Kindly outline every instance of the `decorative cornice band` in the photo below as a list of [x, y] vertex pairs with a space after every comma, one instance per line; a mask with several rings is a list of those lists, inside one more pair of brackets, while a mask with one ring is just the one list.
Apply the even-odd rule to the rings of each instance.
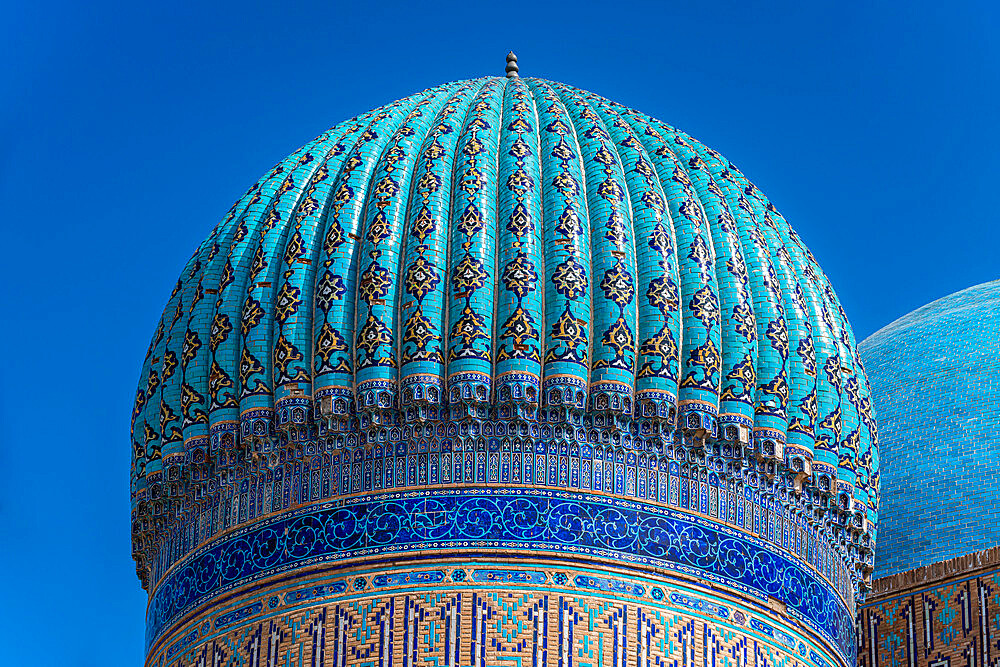
[[987, 549], [886, 576], [873, 581], [871, 592], [867, 596], [863, 606], [868, 607], [882, 602], [885, 598], [903, 594], [912, 594], [914, 589], [933, 588], [954, 579], [965, 579], [975, 576], [985, 570], [1000, 568], [1000, 545]]

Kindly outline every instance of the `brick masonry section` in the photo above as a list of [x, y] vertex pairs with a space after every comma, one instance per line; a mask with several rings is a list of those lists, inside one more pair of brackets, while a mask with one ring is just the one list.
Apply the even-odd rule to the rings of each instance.
[[473, 557], [485, 552], [503, 553], [508, 562], [545, 555], [575, 562], [585, 559], [677, 572], [735, 589], [764, 601], [774, 596], [796, 617], [837, 645], [844, 656], [855, 655], [853, 592], [839, 592], [800, 557], [718, 522], [689, 513], [597, 496], [537, 491], [462, 489], [441, 494], [429, 491], [368, 496], [353, 501], [312, 505], [262, 521], [203, 546], [172, 568], [152, 591], [147, 612], [147, 642], [153, 643], [191, 611], [253, 583], [299, 568], [337, 563], [344, 567], [358, 559]]
[[355, 667], [478, 666], [511, 664], [523, 667], [682, 667], [842, 666], [848, 664], [818, 638], [785, 614], [781, 604], [749, 601], [722, 589], [715, 590], [686, 579], [643, 575], [611, 568], [568, 567], [558, 562], [541, 560], [512, 567], [496, 560], [463, 561], [452, 559], [419, 565], [314, 569], [244, 590], [199, 611], [151, 648], [147, 664], [159, 667], [235, 665], [276, 667], [280, 665]]
[[992, 667], [1000, 654], [1000, 562], [1000, 549], [996, 547], [876, 580], [873, 584], [874, 593], [860, 609], [858, 627], [859, 667]]

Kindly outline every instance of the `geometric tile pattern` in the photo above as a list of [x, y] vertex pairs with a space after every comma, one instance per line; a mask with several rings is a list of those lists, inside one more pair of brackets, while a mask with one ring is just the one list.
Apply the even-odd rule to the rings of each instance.
[[[853, 599], [813, 572], [826, 569], [819, 552], [809, 550], [805, 530], [793, 525], [794, 543], [787, 546], [800, 558], [791, 558], [760, 540], [693, 515], [653, 508], [635, 510], [635, 504], [594, 496], [487, 491], [478, 493], [411, 494], [361, 498], [363, 502], [316, 505], [259, 522], [200, 548], [173, 567], [152, 592], [147, 615], [148, 641], [153, 641], [179, 617], [230, 590], [276, 573], [321, 563], [342, 563], [358, 557], [382, 554], [426, 553], [462, 555], [487, 550], [503, 550], [513, 559], [540, 552], [624, 562], [698, 575], [764, 600], [773, 595], [784, 602], [788, 612], [825, 637], [845, 655], [853, 655]], [[750, 515], [760, 511], [747, 504]]]
[[861, 343], [860, 350], [869, 372], [882, 435], [881, 440], [883, 507], [875, 576], [883, 577], [1000, 544], [1000, 436], [997, 431], [1000, 408], [1000, 280], [965, 289], [917, 309], [880, 330]]
[[462, 561], [427, 569], [400, 568], [387, 571], [361, 567], [332, 574], [325, 572], [290, 577], [235, 596], [191, 618], [153, 646], [148, 664], [160, 667], [318, 665], [399, 667], [426, 664], [476, 666], [511, 664], [526, 667], [596, 667], [767, 666], [831, 667], [852, 664], [815, 636], [773, 616], [767, 607], [741, 600], [724, 591], [712, 592], [693, 587], [689, 581], [557, 565], [543, 561], [514, 567], [491, 561]]
[[[876, 586], [903, 577], [929, 580], [922, 583], [904, 582], [866, 602], [859, 611], [858, 628], [858, 667], [953, 667], [994, 666], [1000, 657], [1000, 571], [996, 567], [998, 561], [996, 548], [983, 553], [970, 555], [879, 580]], [[984, 556], [989, 568], [973, 562], [977, 555]], [[939, 576], [946, 571], [950, 576]]]

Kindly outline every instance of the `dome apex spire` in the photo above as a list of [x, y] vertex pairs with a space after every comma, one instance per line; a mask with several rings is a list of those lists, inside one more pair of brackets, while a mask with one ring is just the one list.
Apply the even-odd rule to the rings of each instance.
[[505, 69], [507, 78], [519, 78], [519, 69], [517, 63], [517, 55], [511, 50], [506, 57], [506, 67]]

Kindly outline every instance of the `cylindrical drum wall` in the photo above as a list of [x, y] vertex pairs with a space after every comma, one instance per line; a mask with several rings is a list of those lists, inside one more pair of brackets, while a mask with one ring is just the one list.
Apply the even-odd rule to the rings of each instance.
[[604, 664], [613, 665], [708, 664], [761, 666], [785, 659], [812, 666], [853, 665], [854, 631], [851, 607], [831, 585], [791, 554], [697, 513], [593, 495], [542, 490], [468, 489], [437, 493], [415, 492], [366, 496], [349, 502], [316, 505], [269, 519], [218, 539], [180, 561], [153, 592], [149, 613], [150, 665], [247, 664], [374, 665], [495, 665], [507, 660], [533, 665]]

